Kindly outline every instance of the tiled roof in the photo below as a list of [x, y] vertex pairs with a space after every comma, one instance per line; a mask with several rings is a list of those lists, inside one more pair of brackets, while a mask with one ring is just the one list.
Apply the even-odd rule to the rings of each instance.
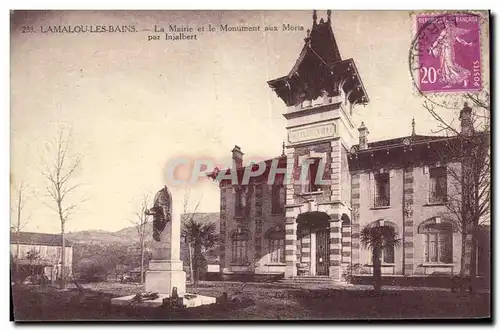
[[[370, 142], [368, 144], [368, 149], [387, 148], [402, 145], [405, 138], [409, 138], [412, 143], [419, 142], [423, 142], [436, 140], [449, 139], [454, 137], [441, 136], [419, 135], [413, 135], [411, 136], [407, 136], [378, 141]], [[359, 144], [354, 146], [359, 147]]]
[[[52, 234], [29, 232], [19, 232], [19, 243], [22, 244], [40, 245], [55, 246], [61, 246], [61, 242], [62, 240], [61, 235], [56, 234]], [[11, 232], [10, 240], [11, 244], [15, 244], [18, 242], [17, 233]], [[71, 247], [72, 245], [71, 241], [65, 240], [65, 247]]]

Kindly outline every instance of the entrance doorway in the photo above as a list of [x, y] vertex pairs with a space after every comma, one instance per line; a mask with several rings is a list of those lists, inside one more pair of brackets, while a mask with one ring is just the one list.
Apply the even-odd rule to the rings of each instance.
[[318, 229], [316, 232], [316, 275], [321, 276], [327, 276], [329, 273], [329, 250], [330, 246], [329, 237], [329, 231], [326, 229]]
[[330, 240], [329, 217], [325, 212], [307, 212], [298, 215], [297, 222], [298, 226], [297, 233], [299, 241], [298, 245], [301, 268], [306, 269], [306, 275], [315, 276], [329, 276]]

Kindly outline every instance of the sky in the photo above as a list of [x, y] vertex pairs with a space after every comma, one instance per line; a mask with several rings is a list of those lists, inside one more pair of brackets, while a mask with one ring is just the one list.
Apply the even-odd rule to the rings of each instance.
[[[96, 229], [116, 231], [129, 226], [145, 193], [151, 197], [166, 184], [166, 164], [180, 157], [210, 159], [227, 162], [235, 143], [245, 152], [244, 160], [272, 158], [281, 154], [281, 145], [286, 137], [284, 113], [285, 105], [267, 85], [266, 81], [288, 74], [304, 45], [305, 30], [312, 26], [312, 11], [161, 11], [59, 11], [55, 12], [13, 12], [11, 20], [11, 193], [23, 180], [28, 186], [24, 215], [31, 219], [23, 230], [53, 233], [61, 231], [57, 215], [44, 204], [50, 202], [45, 195], [40, 169], [52, 152], [46, 146], [56, 138], [60, 127], [71, 132], [71, 152], [84, 156], [81, 167], [72, 180], [83, 184], [71, 197], [71, 202], [83, 200], [67, 223], [67, 231]], [[417, 93], [410, 76], [408, 56], [413, 34], [413, 22], [409, 11], [332, 11], [332, 25], [342, 58], [353, 58], [370, 99], [369, 105], [354, 108], [353, 120], [357, 127], [362, 120], [369, 129], [371, 141], [409, 135], [414, 117], [418, 134], [432, 134], [437, 128], [436, 122], [422, 105], [425, 99]], [[185, 193], [189, 190], [188, 211], [192, 210], [199, 200], [198, 212], [219, 212], [219, 189], [216, 183], [205, 180], [192, 187], [169, 186], [173, 196], [173, 214], [182, 213]], [[92, 34], [42, 33], [40, 29], [60, 25], [134, 25], [141, 32]], [[155, 26], [167, 28], [169, 24], [205, 27], [205, 32], [197, 32], [197, 41], [147, 40]], [[209, 23], [217, 28], [220, 24], [258, 26], [277, 25], [280, 31], [264, 32], [207, 32]], [[304, 27], [304, 31], [281, 31], [283, 22]], [[452, 119], [458, 115], [458, 110], [441, 108], [443, 118]], [[33, 26], [37, 33], [21, 33], [25, 26]], [[318, 20], [326, 17], [326, 12], [318, 11]], [[483, 54], [487, 53], [488, 42], [483, 42]]]

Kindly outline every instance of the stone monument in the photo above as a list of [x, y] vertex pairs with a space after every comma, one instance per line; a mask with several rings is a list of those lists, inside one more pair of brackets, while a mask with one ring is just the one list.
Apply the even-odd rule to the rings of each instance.
[[155, 195], [153, 207], [145, 212], [153, 217], [153, 236], [152, 259], [149, 263], [149, 269], [146, 273], [145, 290], [147, 291], [171, 294], [175, 286], [179, 295], [186, 294], [186, 276], [183, 267], [183, 263], [180, 259], [180, 249], [181, 227], [180, 218], [172, 216], [172, 195], [166, 186]]
[[135, 306], [157, 307], [163, 305], [166, 300], [171, 300], [174, 295], [183, 307], [194, 307], [203, 305], [216, 303], [216, 298], [199, 295], [186, 294], [186, 275], [183, 269], [183, 263], [180, 258], [181, 224], [180, 216], [173, 216], [172, 211], [172, 196], [166, 185], [155, 195], [154, 200], [153, 207], [146, 211], [146, 215], [153, 216], [153, 236], [152, 259], [149, 263], [149, 268], [146, 273], [145, 286], [145, 293], [116, 298], [111, 299], [112, 305], [119, 306], [125, 306], [133, 304]]

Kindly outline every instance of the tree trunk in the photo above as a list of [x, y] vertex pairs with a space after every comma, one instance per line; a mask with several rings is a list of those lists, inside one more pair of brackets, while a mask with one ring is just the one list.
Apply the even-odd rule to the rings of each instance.
[[460, 278], [462, 278], [465, 276], [466, 266], [466, 243], [467, 231], [463, 230], [462, 232], [461, 245], [461, 251], [460, 270]]
[[63, 289], [65, 288], [65, 283], [66, 279], [65, 270], [66, 265], [65, 260], [65, 233], [64, 222], [61, 218], [61, 235], [62, 241], [61, 260], [61, 275], [60, 288]]
[[381, 272], [381, 262], [380, 258], [381, 248], [377, 247], [373, 247], [373, 256], [372, 254], [373, 261], [373, 284], [375, 293], [380, 294], [382, 285]]
[[141, 285], [144, 284], [144, 239], [142, 239], [141, 242], [141, 257], [140, 274], [140, 283]]
[[20, 247], [19, 230], [17, 232], [17, 242], [16, 253], [15, 278], [16, 283], [18, 282], [20, 277], [19, 272], [19, 263]]
[[474, 292], [476, 289], [477, 264], [477, 244], [478, 246], [477, 237], [477, 227], [473, 230], [472, 235], [471, 246], [472, 244], [471, 250], [470, 271], [470, 280], [471, 292]]
[[200, 266], [199, 256], [201, 255], [201, 244], [200, 244], [197, 239], [195, 242], [194, 253], [194, 267], [193, 265], [194, 273], [194, 280], [195, 284], [198, 284], [199, 280]]
[[192, 249], [191, 244], [192, 243], [188, 242], [188, 248], [189, 258], [190, 274], [190, 278], [192, 283], [194, 283], [193, 265]]

